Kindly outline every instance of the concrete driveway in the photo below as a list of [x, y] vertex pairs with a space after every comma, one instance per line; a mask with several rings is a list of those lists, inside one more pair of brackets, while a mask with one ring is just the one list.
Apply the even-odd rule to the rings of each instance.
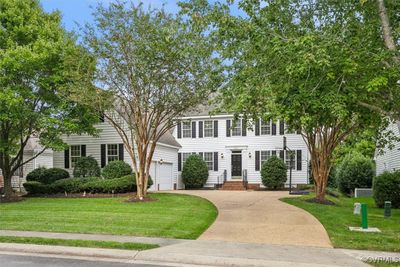
[[295, 245], [319, 247], [332, 247], [328, 235], [324, 228], [315, 217], [303, 210], [280, 201], [279, 198], [288, 196], [288, 192], [254, 191], [229, 191], [205, 190], [193, 191], [189, 190], [187, 191], [178, 191], [181, 193], [199, 196], [210, 200], [218, 209], [219, 213], [215, 222], [200, 236], [199, 240], [214, 240], [238, 242], [260, 243], [286, 245]]

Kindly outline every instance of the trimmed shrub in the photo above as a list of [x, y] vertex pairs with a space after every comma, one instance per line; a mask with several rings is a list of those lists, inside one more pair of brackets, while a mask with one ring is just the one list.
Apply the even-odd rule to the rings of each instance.
[[86, 191], [85, 184], [94, 181], [96, 181], [103, 180], [99, 177], [86, 177], [82, 178], [70, 178], [59, 180], [51, 184], [52, 188], [51, 190], [53, 194], [66, 192], [69, 193], [77, 193]]
[[50, 184], [56, 181], [61, 179], [65, 179], [70, 177], [69, 173], [66, 170], [58, 168], [52, 168], [46, 169], [45, 167], [41, 167], [39, 168], [34, 170], [27, 175], [27, 181], [35, 181], [39, 182], [43, 184]]
[[90, 156], [86, 157], [83, 157], [79, 158], [75, 165], [73, 172], [73, 176], [76, 177], [99, 177], [101, 172], [100, 168], [97, 161], [94, 157]]
[[44, 180], [46, 168], [44, 167], [40, 167], [38, 168], [33, 170], [26, 176], [26, 180], [29, 182], [36, 181], [36, 182], [40, 182]]
[[32, 195], [41, 194], [47, 194], [52, 193], [51, 186], [46, 184], [43, 184], [37, 181], [28, 181], [23, 184], [23, 185], [25, 189], [28, 193]]
[[283, 160], [275, 156], [271, 156], [262, 166], [261, 173], [262, 182], [265, 187], [275, 189], [282, 188], [287, 180], [287, 167]]
[[203, 186], [207, 181], [209, 173], [208, 172], [208, 168], [206, 162], [198, 155], [190, 155], [186, 160], [182, 170], [182, 180], [185, 185], [185, 188], [198, 188], [203, 187]]
[[377, 206], [383, 209], [385, 201], [391, 201], [392, 208], [400, 208], [400, 170], [392, 173], [389, 172], [385, 172], [380, 175], [375, 177], [373, 181], [373, 197]]
[[131, 166], [127, 163], [123, 161], [113, 161], [109, 163], [103, 168], [102, 175], [105, 179], [111, 179], [118, 178], [132, 174], [132, 170]]
[[374, 175], [374, 165], [372, 160], [362, 155], [357, 153], [347, 155], [339, 166], [336, 173], [336, 178], [338, 187], [341, 192], [348, 195], [353, 195], [355, 188], [371, 188], [372, 184], [372, 180]]

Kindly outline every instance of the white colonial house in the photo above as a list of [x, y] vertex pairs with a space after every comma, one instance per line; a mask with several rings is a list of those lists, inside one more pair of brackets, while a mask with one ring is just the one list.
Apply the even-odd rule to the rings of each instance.
[[[400, 142], [396, 142], [393, 147], [392, 149], [386, 148], [384, 149], [384, 153], [382, 154], [376, 153], [375, 159], [376, 163], [376, 174], [378, 175], [386, 171], [392, 172], [395, 171], [400, 170]], [[392, 131], [394, 135], [400, 137], [400, 121], [396, 121], [398, 122], [392, 123], [390, 124], [387, 130]]]
[[[224, 114], [209, 116], [207, 110], [182, 117], [180, 122], [173, 132], [181, 146], [178, 156], [178, 168], [179, 176], [186, 159], [192, 154], [199, 154], [207, 163], [209, 170], [209, 177], [205, 187], [216, 187], [224, 185], [223, 189], [241, 189], [241, 184], [248, 188], [256, 189], [262, 186], [260, 170], [263, 163], [270, 157], [275, 155], [283, 159], [289, 167], [290, 161], [290, 155], [292, 155], [292, 185], [308, 184], [308, 151], [305, 142], [300, 134], [288, 131], [283, 121], [256, 121], [250, 130], [242, 118], [235, 122], [232, 114]], [[293, 152], [283, 151], [283, 135], [287, 140], [287, 147]], [[179, 182], [179, 188], [184, 186]], [[290, 185], [288, 179], [286, 186]]]
[[[104, 120], [95, 127], [100, 130], [99, 136], [95, 137], [87, 135], [77, 135], [63, 136], [63, 141], [69, 145], [69, 148], [61, 152], [54, 151], [54, 167], [66, 169], [72, 175], [73, 169], [77, 160], [81, 157], [86, 156], [93, 156], [102, 168], [110, 162], [116, 160], [123, 160], [132, 165], [131, 159], [124, 146], [122, 140], [117, 132], [111, 124]], [[178, 168], [177, 163], [178, 151], [181, 147], [169, 131], [160, 140], [157, 144], [154, 154], [153, 160], [150, 169], [150, 174], [153, 180], [154, 184], [149, 190], [153, 191], [164, 190], [172, 190], [177, 188]]]

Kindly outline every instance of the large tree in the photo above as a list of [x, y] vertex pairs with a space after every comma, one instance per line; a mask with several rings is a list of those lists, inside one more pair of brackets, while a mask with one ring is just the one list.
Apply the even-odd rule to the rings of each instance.
[[[398, 53], [395, 47], [400, 39], [382, 18], [382, 14], [386, 14], [386, 19], [394, 18], [399, 12], [399, 6], [390, 0], [390, 7], [397, 10], [382, 11], [382, 0], [374, 1], [287, 0], [262, 1], [258, 0], [241, 0], [238, 4], [240, 12], [232, 12], [232, 1], [210, 5], [206, 1], [194, 0], [182, 4], [183, 11], [208, 29], [210, 33], [218, 42], [220, 56], [227, 64], [228, 81], [221, 93], [225, 108], [254, 118], [261, 117], [267, 119], [271, 117], [284, 119], [293, 130], [300, 130], [311, 154], [312, 175], [314, 179], [317, 200], [324, 201], [328, 176], [332, 165], [335, 148], [351, 134], [384, 125], [386, 114], [394, 115], [400, 111], [400, 99]], [[397, 36], [392, 43], [389, 36]], [[390, 35], [385, 32], [389, 29]]]
[[84, 132], [95, 133], [92, 124], [97, 118], [89, 109], [70, 100], [71, 95], [75, 92], [91, 86], [90, 68], [94, 69], [94, 61], [84, 49], [75, 43], [75, 38], [61, 27], [61, 18], [59, 12], [45, 13], [37, 0], [20, 1], [16, 0], [0, 0], [0, 168], [4, 177], [5, 197], [12, 196], [11, 178], [15, 171], [34, 158], [23, 158], [23, 150], [31, 137], [37, 137], [44, 148], [62, 149], [64, 144], [60, 138], [60, 134], [80, 133]]
[[163, 9], [145, 9], [142, 4], [136, 5], [130, 2], [115, 2], [106, 7], [99, 5], [94, 12], [95, 24], [87, 26], [85, 38], [89, 48], [98, 59], [96, 83], [101, 89], [88, 95], [88, 100], [100, 110], [104, 112], [106, 120], [112, 124], [121, 137], [125, 147], [129, 154], [136, 174], [137, 198], [142, 199], [146, 197], [149, 171], [156, 145], [160, 138], [174, 127], [177, 123], [176, 119], [189, 110], [204, 102], [208, 96], [219, 84], [221, 73], [218, 69], [218, 61], [213, 55], [213, 46], [206, 34], [185, 18], [169, 14]]

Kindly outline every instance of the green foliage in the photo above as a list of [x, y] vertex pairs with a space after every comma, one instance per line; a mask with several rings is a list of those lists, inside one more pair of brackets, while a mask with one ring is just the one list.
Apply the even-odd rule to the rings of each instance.
[[119, 178], [124, 176], [129, 175], [132, 173], [132, 169], [130, 165], [124, 161], [117, 160], [119, 161], [112, 161], [105, 166], [102, 171], [102, 176], [106, 179], [110, 179]]
[[186, 160], [182, 170], [182, 180], [185, 185], [185, 188], [201, 188], [207, 181], [209, 173], [208, 174], [208, 169], [207, 165], [203, 159], [198, 155], [190, 155]]
[[351, 196], [354, 192], [355, 188], [370, 188], [372, 185], [372, 178], [373, 180], [375, 166], [372, 160], [360, 154], [354, 153], [346, 156], [338, 168], [336, 175], [336, 178], [339, 190], [343, 193]]
[[282, 188], [287, 180], [287, 167], [283, 160], [275, 156], [271, 156], [262, 166], [261, 173], [261, 177], [263, 185], [267, 187], [267, 188], [274, 189]]
[[58, 180], [62, 179], [69, 178], [70, 174], [66, 170], [58, 168], [51, 168], [47, 169], [43, 167], [36, 169], [29, 173], [26, 177], [27, 181], [36, 181], [45, 184], [50, 184]]
[[[136, 192], [136, 182], [135, 175], [131, 174], [123, 177], [110, 179], [104, 179], [97, 177], [71, 178], [64, 179], [58, 180], [53, 183], [49, 184], [44, 184], [36, 181], [32, 181], [24, 183], [24, 186], [27, 192], [32, 195], [43, 194], [72, 193], [81, 193], [85, 192], [90, 193], [119, 193]], [[148, 188], [153, 184], [151, 177], [149, 177]]]
[[400, 208], [400, 170], [392, 173], [388, 172], [385, 172], [380, 175], [375, 177], [373, 181], [373, 195], [376, 205], [381, 208], [384, 207], [384, 201], [392, 201], [392, 207], [396, 208]]
[[40, 167], [38, 168], [33, 170], [29, 173], [27, 174], [26, 179], [28, 181], [34, 181], [41, 182], [45, 180], [45, 174], [46, 168], [44, 167]]
[[86, 157], [83, 157], [79, 158], [75, 165], [73, 172], [73, 176], [76, 177], [91, 177], [100, 176], [101, 171], [97, 161], [94, 157], [90, 156]]
[[[63, 150], [65, 144], [60, 137], [62, 134], [85, 133], [94, 134], [97, 130], [91, 125], [98, 120], [91, 107], [77, 103], [73, 98], [84, 88], [93, 88], [92, 79], [95, 66], [95, 61], [83, 47], [76, 44], [76, 39], [72, 34], [65, 31], [61, 25], [61, 16], [59, 12], [45, 13], [38, 0], [0, 0], [0, 71], [0, 154], [2, 159], [0, 165], [6, 180], [10, 180], [13, 172], [23, 164], [22, 152], [31, 136], [37, 136], [42, 146], [58, 150]], [[6, 194], [10, 192], [10, 188], [6, 188]]]
[[332, 165], [328, 178], [328, 187], [335, 188], [339, 187], [338, 186], [337, 183], [336, 175], [337, 171], [337, 167], [335, 164], [333, 167]]

